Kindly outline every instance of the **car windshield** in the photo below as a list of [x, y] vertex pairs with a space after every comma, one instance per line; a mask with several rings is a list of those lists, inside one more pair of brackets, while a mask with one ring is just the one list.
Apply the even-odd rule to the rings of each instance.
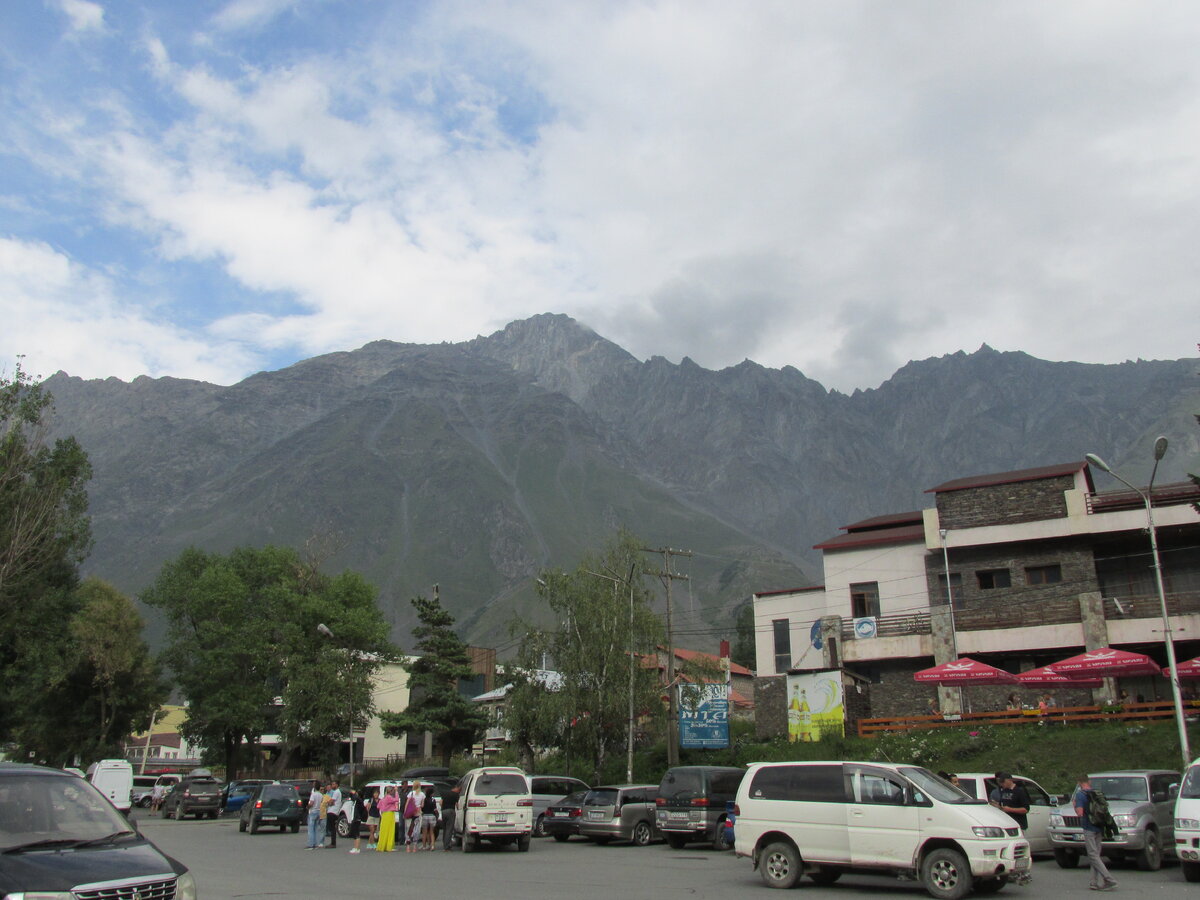
[[497, 773], [495, 774], [485, 775], [478, 779], [475, 793], [479, 795], [486, 795], [497, 796], [507, 794], [523, 794], [528, 793], [528, 786], [523, 776], [513, 773]]
[[590, 791], [586, 794], [583, 802], [585, 806], [614, 806], [618, 803], [619, 792], [615, 789], [595, 789]]
[[975, 799], [959, 788], [926, 769], [918, 767], [902, 767], [898, 771], [911, 781], [920, 792], [931, 798], [940, 802], [954, 804], [979, 804], [985, 801]]
[[1200, 766], [1193, 766], [1187, 771], [1180, 790], [1180, 796], [1187, 799], [1200, 799]]
[[132, 827], [91, 784], [81, 778], [21, 772], [0, 776], [0, 851], [29, 844], [53, 841], [66, 843], [99, 840], [115, 835], [129, 833]]
[[1145, 801], [1149, 798], [1146, 778], [1138, 776], [1103, 776], [1090, 779], [1092, 788], [1103, 793], [1107, 800]]
[[664, 777], [658, 789], [659, 795], [667, 800], [689, 800], [695, 797], [702, 796], [704, 788], [702, 771], [695, 769], [676, 769], [669, 771]]

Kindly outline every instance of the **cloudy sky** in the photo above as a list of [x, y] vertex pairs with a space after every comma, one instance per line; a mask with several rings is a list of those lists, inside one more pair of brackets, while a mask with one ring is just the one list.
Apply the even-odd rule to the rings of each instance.
[[231, 384], [250, 373], [381, 338], [420, 343], [464, 340], [542, 311], [568, 313], [633, 352], [720, 368], [749, 358], [772, 367], [792, 365], [831, 388], [875, 387], [906, 361], [989, 345], [1047, 358], [1097, 362], [1196, 356], [1200, 239], [1200, 8], [1192, 3], [1020, 2], [621, 0], [532, 2], [355, 0], [17, 0], [0, 17], [0, 371], [10, 372], [19, 353], [35, 375], [62, 370], [85, 377], [172, 375]]

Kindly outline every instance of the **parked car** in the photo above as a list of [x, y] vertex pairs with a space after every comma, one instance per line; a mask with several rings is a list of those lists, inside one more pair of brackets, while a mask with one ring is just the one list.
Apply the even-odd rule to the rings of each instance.
[[250, 786], [251, 793], [241, 807], [239, 815], [239, 831], [255, 834], [263, 827], [279, 827], [282, 832], [289, 830], [296, 834], [305, 820], [307, 810], [297, 788], [290, 784], [275, 782]]
[[133, 780], [133, 786], [131, 792], [131, 804], [136, 807], [147, 808], [152, 804], [153, 791], [157, 778], [156, 776], [134, 775]]
[[[1013, 779], [1019, 785], [1024, 787], [1030, 799], [1029, 811], [1027, 815], [1028, 826], [1025, 832], [1025, 838], [1029, 841], [1031, 853], [1050, 853], [1053, 849], [1050, 839], [1049, 827], [1051, 814], [1055, 811], [1058, 805], [1057, 799], [1031, 779], [1014, 774]], [[982, 773], [957, 773], [958, 787], [972, 797], [987, 801], [996, 785], [994, 774]]]
[[[405, 783], [412, 784], [410, 779], [376, 779], [356, 790], [365, 798], [370, 795], [371, 791], [377, 789], [381, 797], [386, 786], [396, 786], [399, 790]], [[445, 802], [447, 794], [451, 791], [453, 786], [446, 787], [444, 782], [420, 781], [422, 791], [426, 793], [433, 791], [439, 799], [439, 804]], [[353, 810], [347, 804], [340, 810], [337, 824], [338, 836], [344, 838], [349, 836], [351, 818]], [[439, 805], [438, 828], [440, 829], [440, 816], [441, 806]], [[401, 812], [403, 809], [403, 797], [401, 797]], [[346, 797], [346, 789], [343, 789], [343, 797]]]
[[125, 759], [104, 759], [89, 765], [86, 778], [122, 813], [128, 814], [131, 808], [133, 785], [133, 772], [131, 763]]
[[[1168, 770], [1124, 770], [1091, 774], [1091, 788], [1103, 793], [1119, 832], [1115, 839], [1102, 841], [1102, 852], [1112, 860], [1132, 859], [1140, 869], [1153, 871], [1160, 869], [1164, 853], [1175, 854], [1174, 807], [1180, 781], [1180, 773]], [[1075, 868], [1085, 850], [1082, 823], [1069, 801], [1050, 817], [1050, 836], [1056, 861], [1062, 868]]]
[[1011, 818], [983, 801], [972, 798], [928, 770], [914, 766], [864, 762], [785, 762], [752, 764], [740, 784], [736, 803], [735, 854], [751, 859], [768, 887], [794, 888], [804, 873], [821, 886], [831, 884], [848, 870], [916, 879], [938, 900], [960, 900], [974, 889], [978, 893], [995, 893], [1011, 880], [1028, 881], [1031, 864], [1029, 845]]
[[311, 796], [313, 788], [313, 781], [310, 779], [296, 779], [294, 780], [283, 780], [279, 783], [288, 784], [296, 788], [300, 795], [306, 807]]
[[163, 853], [126, 820], [98, 790], [86, 780], [60, 770], [18, 763], [0, 763], [0, 897], [92, 897], [97, 886], [118, 885], [127, 897], [173, 897], [177, 900], [196, 900], [195, 881], [184, 865]]
[[552, 837], [559, 842], [565, 842], [573, 835], [579, 835], [583, 804], [587, 790], [573, 793], [548, 806], [544, 814], [544, 834]]
[[241, 779], [229, 782], [222, 787], [221, 794], [221, 811], [223, 815], [233, 815], [239, 813], [242, 806], [253, 792], [254, 788], [259, 785], [273, 783], [273, 779]]
[[1174, 812], [1174, 830], [1175, 848], [1185, 880], [1192, 883], [1200, 882], [1200, 758], [1192, 762], [1185, 773], [1176, 802]]
[[530, 847], [532, 799], [525, 773], [520, 768], [491, 766], [473, 769], [466, 773], [459, 782], [460, 791], [457, 815], [455, 819], [455, 833], [462, 845], [463, 852], [472, 852], [479, 849], [481, 839], [500, 844], [516, 844], [519, 851], [526, 852]]
[[726, 804], [735, 801], [738, 788], [746, 770], [740, 767], [702, 766], [676, 766], [665, 772], [655, 795], [657, 825], [672, 849], [681, 849], [689, 842], [707, 842], [716, 850], [727, 850], [725, 822], [727, 817]]
[[568, 776], [550, 775], [531, 775], [527, 777], [529, 783], [532, 800], [533, 833], [534, 837], [544, 837], [546, 833], [544, 829], [546, 809], [553, 803], [561, 800], [569, 794], [581, 791], [585, 792], [590, 788], [585, 782]]
[[165, 796], [161, 808], [163, 818], [181, 819], [190, 813], [197, 818], [206, 817], [216, 819], [220, 811], [221, 783], [210, 775], [196, 777], [189, 775], [180, 780]]
[[604, 844], [614, 840], [630, 841], [635, 845], [644, 846], [661, 836], [657, 828], [654, 799], [659, 785], [651, 784], [625, 784], [595, 787], [585, 795], [579, 834], [597, 843]]

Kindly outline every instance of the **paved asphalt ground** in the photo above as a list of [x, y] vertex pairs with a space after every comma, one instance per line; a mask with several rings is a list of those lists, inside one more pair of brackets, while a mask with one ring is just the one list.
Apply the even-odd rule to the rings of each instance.
[[[349, 900], [353, 898], [393, 898], [513, 900], [726, 900], [757, 897], [772, 900], [781, 896], [764, 886], [748, 860], [694, 846], [675, 852], [660, 843], [641, 848], [625, 845], [596, 846], [576, 837], [563, 844], [549, 839], [535, 840], [529, 852], [487, 847], [477, 855], [448, 852], [347, 854], [351, 844], [341, 840], [336, 850], [305, 851], [303, 834], [265, 832], [255, 835], [239, 833], [236, 819], [174, 821], [150, 817], [140, 811], [133, 814], [143, 832], [167, 853], [184, 862], [196, 876], [202, 900], [285, 896], [294, 900]], [[876, 876], [846, 876], [833, 886], [820, 888], [806, 879], [799, 890], [810, 900], [929, 900], [917, 883]], [[1035, 861], [1033, 883], [1025, 887], [1008, 886], [998, 897], [1014, 900], [1093, 900], [1098, 895], [1088, 890], [1088, 869], [1062, 870], [1050, 858]], [[1198, 900], [1200, 885], [1186, 884], [1177, 865], [1169, 862], [1160, 872], [1141, 872], [1131, 867], [1112, 870], [1121, 885], [1111, 896], [1135, 900]]]

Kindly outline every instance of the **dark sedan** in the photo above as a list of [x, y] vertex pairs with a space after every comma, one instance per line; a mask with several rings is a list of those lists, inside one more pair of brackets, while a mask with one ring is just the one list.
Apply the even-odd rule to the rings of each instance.
[[282, 831], [290, 830], [297, 834], [305, 818], [305, 805], [297, 789], [290, 784], [270, 783], [256, 786], [242, 806], [239, 821], [239, 831], [255, 834], [263, 827], [277, 827]]
[[545, 835], [553, 836], [556, 841], [563, 842], [573, 835], [579, 835], [583, 801], [588, 791], [581, 791], [571, 794], [548, 806], [544, 815], [543, 826]]

